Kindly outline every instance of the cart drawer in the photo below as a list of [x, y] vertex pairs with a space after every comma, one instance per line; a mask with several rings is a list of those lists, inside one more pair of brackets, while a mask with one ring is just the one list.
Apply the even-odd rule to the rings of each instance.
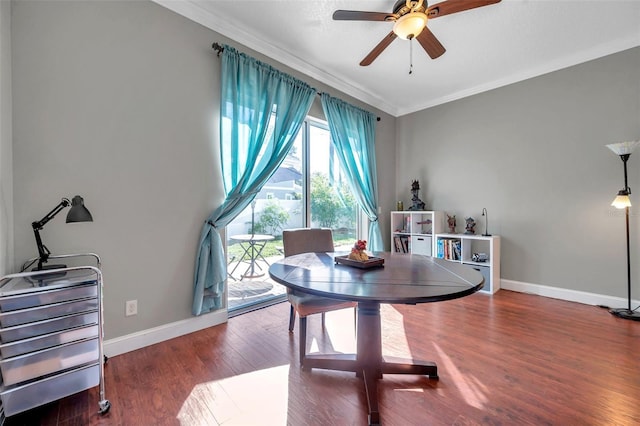
[[93, 324], [89, 325], [85, 325], [65, 330], [21, 340], [3, 344], [0, 344], [0, 356], [3, 358], [8, 358], [44, 349], [71, 342], [98, 336], [99, 330], [98, 324]]
[[64, 330], [83, 325], [98, 323], [98, 310], [89, 312], [70, 315], [7, 328], [0, 329], [0, 342], [6, 343], [51, 333]]
[[45, 305], [80, 299], [92, 297], [97, 297], [97, 284], [88, 284], [50, 290], [35, 291], [33, 292], [19, 295], [0, 297], [0, 312], [5, 312]]
[[8, 388], [4, 387], [0, 393], [0, 397], [4, 411], [6, 416], [11, 416], [30, 409], [59, 399], [98, 385], [100, 380], [100, 364], [95, 364], [84, 367], [45, 378], [45, 379], [20, 386]]
[[37, 378], [38, 377], [54, 373], [58, 371], [63, 370], [97, 361], [99, 359], [98, 342], [97, 337], [92, 339], [69, 343], [55, 347], [10, 358], [0, 361], [0, 369], [2, 373], [3, 383], [8, 386]]
[[54, 318], [71, 314], [85, 312], [97, 309], [98, 305], [97, 298], [92, 298], [84, 299], [68, 302], [58, 303], [20, 310], [0, 313], [0, 327], [4, 328]]

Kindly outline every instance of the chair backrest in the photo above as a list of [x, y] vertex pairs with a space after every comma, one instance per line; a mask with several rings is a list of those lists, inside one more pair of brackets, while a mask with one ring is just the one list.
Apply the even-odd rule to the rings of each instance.
[[302, 253], [319, 252], [330, 252], [334, 251], [334, 247], [331, 229], [325, 228], [301, 228], [297, 229], [291, 229], [283, 230], [283, 246], [285, 258], [286, 257]]

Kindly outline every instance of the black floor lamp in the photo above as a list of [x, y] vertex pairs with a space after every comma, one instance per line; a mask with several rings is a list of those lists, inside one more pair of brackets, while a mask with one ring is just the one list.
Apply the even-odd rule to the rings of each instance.
[[640, 321], [640, 312], [636, 311], [639, 308], [631, 309], [631, 268], [630, 249], [629, 216], [631, 203], [629, 197], [631, 191], [628, 185], [627, 174], [627, 162], [632, 152], [640, 143], [640, 141], [631, 141], [612, 144], [606, 146], [619, 156], [623, 160], [624, 174], [624, 188], [620, 190], [611, 205], [619, 209], [625, 208], [626, 236], [627, 266], [627, 281], [628, 303], [628, 308], [610, 309], [610, 313], [621, 318], [638, 321]]

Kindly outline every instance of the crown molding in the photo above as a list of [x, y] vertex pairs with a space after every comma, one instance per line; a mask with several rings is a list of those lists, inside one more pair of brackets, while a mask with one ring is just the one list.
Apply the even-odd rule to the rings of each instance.
[[402, 116], [450, 102], [536, 77], [629, 49], [640, 46], [640, 33], [630, 37], [596, 45], [589, 49], [545, 63], [535, 68], [523, 70], [493, 81], [472, 87], [434, 99], [428, 102], [414, 105], [404, 108], [393, 105], [354, 82], [345, 80], [308, 63], [300, 58], [243, 30], [241, 25], [216, 15], [194, 0], [151, 0], [154, 2], [178, 14], [204, 26], [238, 43], [256, 51], [295, 70], [395, 117]]
[[527, 69], [521, 72], [512, 74], [504, 78], [499, 79], [435, 99], [430, 102], [403, 109], [403, 108], [398, 109], [397, 116], [401, 116], [419, 111], [453, 101], [485, 92], [515, 83], [523, 81], [567, 68], [640, 46], [640, 33], [634, 37], [624, 38], [615, 41], [594, 46], [590, 49], [578, 52], [573, 55], [559, 58], [557, 60], [545, 63], [539, 67]]
[[367, 104], [395, 117], [399, 114], [397, 108], [380, 98], [373, 95], [368, 91], [354, 83], [347, 83], [341, 78], [335, 76], [310, 64], [302, 59], [243, 30], [240, 25], [235, 25], [225, 18], [220, 17], [203, 8], [200, 4], [191, 0], [151, 0], [154, 2], [174, 12], [264, 55], [329, 86], [334, 88]]

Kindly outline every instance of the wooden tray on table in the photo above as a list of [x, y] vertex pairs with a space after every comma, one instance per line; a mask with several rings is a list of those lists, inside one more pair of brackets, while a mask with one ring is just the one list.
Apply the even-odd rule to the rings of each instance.
[[366, 269], [374, 267], [380, 267], [384, 266], [384, 259], [377, 257], [371, 257], [366, 261], [361, 261], [349, 259], [347, 255], [337, 256], [334, 258], [336, 263], [359, 268], [362, 269]]

